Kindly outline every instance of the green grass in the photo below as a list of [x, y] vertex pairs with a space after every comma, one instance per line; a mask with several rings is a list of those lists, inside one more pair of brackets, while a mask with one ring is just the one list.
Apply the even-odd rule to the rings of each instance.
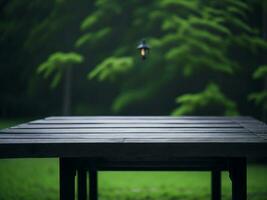
[[[186, 200], [194, 200], [198, 199], [203, 200], [209, 199], [210, 191], [210, 173], [206, 172], [99, 172], [99, 181], [100, 199], [105, 200], [143, 200], [147, 199]], [[37, 199], [41, 200], [58, 199], [58, 187], [59, 183], [58, 176], [58, 159], [5, 159], [0, 161], [0, 200], [16, 199], [25, 200], [33, 200]], [[267, 166], [261, 165], [249, 165], [248, 170], [248, 194], [250, 200], [267, 200]], [[230, 184], [227, 172], [223, 172], [223, 195], [224, 199], [230, 199]]]
[[[148, 200], [153, 199], [157, 200], [161, 199], [166, 200], [206, 200], [210, 199], [210, 173], [206, 172], [99, 172], [99, 194], [101, 200]], [[0, 200], [52, 200], [59, 199], [58, 159], [2, 159], [0, 162]], [[248, 167], [248, 200], [267, 200], [267, 165], [262, 165], [250, 164]], [[230, 195], [231, 191], [228, 173], [223, 172], [223, 200], [230, 199]], [[3, 128], [14, 124], [11, 122], [0, 123], [0, 127]]]

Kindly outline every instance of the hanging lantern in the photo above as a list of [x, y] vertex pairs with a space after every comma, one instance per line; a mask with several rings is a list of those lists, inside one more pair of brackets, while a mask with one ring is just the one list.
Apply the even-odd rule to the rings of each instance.
[[146, 59], [147, 56], [149, 52], [150, 47], [147, 45], [145, 40], [142, 40], [138, 46], [137, 47], [137, 48], [140, 52], [140, 54], [143, 60]]

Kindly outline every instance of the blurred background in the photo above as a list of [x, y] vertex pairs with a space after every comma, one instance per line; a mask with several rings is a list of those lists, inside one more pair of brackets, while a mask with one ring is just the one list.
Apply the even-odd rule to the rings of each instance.
[[[98, 0], [93, 1], [83, 0], [0, 0], [0, 128], [4, 128], [18, 123], [51, 115], [248, 115], [267, 122], [267, 0], [226, 0], [222, 1], [206, 0], [148, 0], [144, 1]], [[143, 173], [105, 173], [100, 175], [100, 199], [209, 199], [209, 173]], [[58, 160], [48, 159], [33, 159], [31, 160], [0, 160], [0, 199], [58, 199]], [[267, 200], [267, 166], [261, 162], [252, 162], [249, 166], [249, 199]], [[136, 47], [143, 38], [152, 48], [146, 60], [142, 60]], [[224, 194], [225, 199], [230, 199], [228, 178], [225, 173]], [[129, 184], [129, 179], [134, 180]]]
[[[1, 76], [0, 81], [0, 118], [33, 118], [51, 115], [167, 115], [251, 115], [264, 120], [267, 107], [266, 79], [267, 67], [266, 55], [267, 49], [267, 14], [265, 1], [247, 0], [228, 0], [222, 1], [200, 0], [125, 1], [114, 0], [80, 1], [70, 0], [1, 0], [0, 27], [1, 34], [0, 43]], [[143, 37], [151, 47], [151, 52], [147, 60], [142, 61], [136, 47]]]

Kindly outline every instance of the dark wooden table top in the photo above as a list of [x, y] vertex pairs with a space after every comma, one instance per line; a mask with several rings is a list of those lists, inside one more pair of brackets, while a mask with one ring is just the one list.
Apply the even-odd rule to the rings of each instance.
[[195, 116], [187, 117], [155, 116], [96, 116], [80, 117], [51, 117], [22, 124], [6, 129], [0, 131], [0, 157], [4, 158], [15, 157], [127, 157], [219, 157], [233, 157], [237, 156], [250, 157], [256, 157], [267, 156], [267, 125], [262, 122], [250, 117], [199, 117]]

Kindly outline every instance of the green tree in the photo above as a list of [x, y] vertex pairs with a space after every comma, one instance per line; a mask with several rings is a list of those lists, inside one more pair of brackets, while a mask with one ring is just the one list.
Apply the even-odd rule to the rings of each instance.
[[[33, 112], [31, 99], [28, 94], [29, 87], [29, 83], [32, 78], [33, 71], [35, 75], [35, 67], [37, 55], [31, 54], [29, 55], [27, 50], [24, 45], [24, 43], [30, 33], [32, 27], [36, 26], [40, 21], [44, 17], [51, 7], [51, 1], [43, 1], [39, 0], [33, 1], [27, 0], [23, 1], [17, 0], [5, 0], [0, 2], [0, 51], [1, 69], [0, 78], [1, 82], [0, 97], [0, 114], [2, 117], [6, 117], [23, 115], [25, 111]], [[38, 15], [35, 13], [38, 7]]]
[[70, 52], [66, 53], [62, 52], [56, 52], [52, 54], [51, 54], [46, 61], [39, 65], [40, 66], [36, 69], [38, 74], [42, 74], [44, 78], [47, 78], [52, 77], [51, 85], [50, 83], [51, 88], [55, 88], [59, 84], [62, 79], [64, 79], [63, 98], [63, 115], [70, 115], [71, 111], [71, 101], [72, 79], [72, 67], [75, 65], [80, 64], [83, 62], [83, 58], [81, 55], [74, 52]]
[[262, 91], [257, 91], [250, 94], [248, 97], [249, 100], [254, 101], [254, 103], [262, 108], [262, 116], [265, 121], [267, 120], [267, 64], [266, 66], [267, 61], [266, 57], [267, 53], [267, 8], [267, 2], [265, 1], [260, 1], [260, 2], [262, 6], [262, 32], [263, 38], [265, 42], [261, 45], [262, 47], [261, 52], [262, 56], [261, 61], [262, 59], [262, 63], [261, 65], [257, 67], [253, 74], [253, 79], [261, 82], [263, 86], [261, 90]]
[[[48, 57], [52, 56], [56, 52], [76, 52], [84, 57], [83, 66], [76, 70], [71, 84], [78, 90], [73, 91], [76, 97], [73, 111], [85, 114], [110, 114], [110, 112], [122, 114], [166, 114], [170, 113], [181, 114], [235, 114], [238, 110], [241, 114], [258, 115], [259, 112], [251, 101], [247, 101], [248, 94], [266, 90], [265, 78], [252, 79], [251, 74], [256, 70], [256, 66], [263, 66], [267, 64], [264, 58], [267, 49], [266, 41], [261, 38], [267, 15], [263, 0], [226, 0], [222, 1], [198, 0], [127, 1], [113, 0], [80, 1], [70, 0], [59, 1], [51, 0], [43, 1], [39, 0], [31, 1], [9, 0], [0, 3], [0, 29], [1, 33], [0, 42], [1, 74], [0, 95], [1, 117], [11, 112], [17, 116], [19, 111], [22, 116], [33, 114], [38, 115], [57, 114], [58, 102], [61, 87], [56, 87], [53, 92], [49, 91], [48, 85], [36, 75], [36, 67]], [[138, 42], [145, 37], [152, 48], [148, 59], [143, 62], [136, 49]], [[211, 90], [209, 85], [213, 85], [215, 96], [219, 95], [224, 101], [217, 99], [215, 105], [221, 109], [211, 108], [211, 104], [206, 92]], [[195, 94], [201, 96], [200, 100], [190, 104], [179, 99], [184, 97], [193, 98]], [[48, 80], [57, 82], [55, 70]], [[189, 108], [190, 112], [174, 112], [185, 107]], [[227, 101], [235, 103], [230, 113], [229, 109]]]
[[[47, 1], [37, 0], [34, 1], [28, 0], [23, 1], [19, 0], [4, 0], [0, 2], [0, 50], [1, 68], [0, 79], [1, 83], [0, 96], [0, 115], [3, 117], [16, 117], [35, 116], [52, 114], [57, 114], [60, 102], [58, 101], [59, 97], [58, 93], [59, 88], [54, 90], [53, 92], [49, 91], [49, 87], [36, 75], [36, 68], [50, 53], [59, 51], [66, 52], [73, 51], [73, 45], [75, 40], [79, 34], [79, 25], [81, 21], [92, 8], [92, 2], [85, 0], [78, 1], [72, 0], [45, 0]], [[83, 77], [85, 73], [82, 70], [75, 73]], [[73, 85], [79, 84], [75, 81]]]
[[[95, 4], [95, 11], [85, 18], [81, 24], [81, 29], [84, 34], [76, 41], [76, 47], [83, 51], [101, 52], [102, 45], [109, 44], [105, 46], [107, 53], [99, 54], [94, 62], [89, 66], [97, 66], [89, 72], [88, 78], [103, 81], [107, 80], [119, 84], [120, 90], [112, 105], [112, 110], [116, 113], [128, 113], [127, 109], [141, 104], [146, 105], [151, 102], [164, 98], [164, 92], [171, 88], [178, 93], [178, 108], [171, 112], [175, 114], [194, 114], [203, 107], [209, 107], [210, 98], [206, 98], [207, 93], [213, 91], [215, 97], [211, 100], [225, 109], [212, 114], [236, 114], [238, 109], [230, 99], [226, 97], [229, 90], [239, 90], [235, 87], [219, 89], [225, 85], [218, 80], [222, 79], [226, 80], [236, 76], [240, 79], [246, 76], [245, 68], [249, 66], [260, 48], [267, 45], [260, 37], [259, 33], [249, 23], [249, 16], [252, 11], [250, 2], [239, 0], [214, 1], [210, 0], [172, 0], [137, 2], [124, 2], [113, 0], [110, 4], [103, 0], [98, 0]], [[144, 62], [141, 62], [134, 51], [137, 41], [148, 35], [148, 42], [152, 47], [150, 58]], [[183, 85], [193, 85], [191, 90], [198, 91], [199, 99], [189, 93], [191, 87], [186, 87], [186, 91], [183, 91]], [[126, 57], [133, 61], [113, 67]], [[247, 59], [238, 55], [250, 54], [251, 58]], [[196, 103], [190, 104], [182, 99], [191, 100]], [[119, 76], [121, 72], [124, 78], [114, 78]], [[206, 86], [212, 81], [212, 86]], [[186, 107], [188, 112], [182, 111]], [[168, 103], [172, 105], [172, 100]]]

